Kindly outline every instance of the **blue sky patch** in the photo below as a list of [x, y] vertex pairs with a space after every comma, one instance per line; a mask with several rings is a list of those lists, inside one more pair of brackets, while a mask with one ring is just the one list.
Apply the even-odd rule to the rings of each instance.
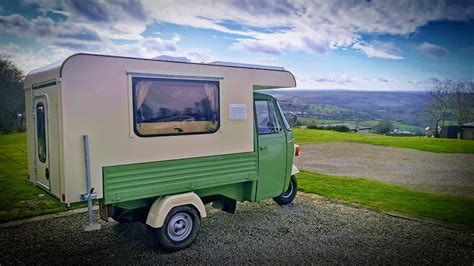
[[215, 1], [197, 0], [193, 3], [168, 0], [150, 1], [133, 0], [115, 1], [46, 1], [20, 0], [0, 2], [0, 43], [2, 54], [9, 56], [25, 72], [79, 52], [88, 52], [137, 57], [151, 58], [161, 55], [184, 56], [196, 62], [206, 62], [218, 60], [283, 66], [293, 72], [301, 89], [423, 90], [430, 86], [430, 79], [474, 80], [474, 3], [469, 1], [422, 0], [418, 1], [400, 1], [385, 3], [378, 1], [266, 1]]

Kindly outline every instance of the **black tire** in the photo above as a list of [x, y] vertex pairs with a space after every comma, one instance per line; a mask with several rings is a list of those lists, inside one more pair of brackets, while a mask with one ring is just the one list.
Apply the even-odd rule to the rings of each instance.
[[184, 206], [178, 206], [171, 209], [166, 218], [162, 227], [156, 230], [158, 241], [163, 249], [171, 252], [181, 250], [190, 246], [194, 241], [199, 233], [200, 225], [200, 216], [194, 207], [188, 205]]
[[298, 189], [296, 178], [293, 174], [293, 176], [291, 176], [289, 185], [287, 190], [279, 196], [272, 199], [280, 205], [286, 205], [292, 202], [296, 196], [297, 192], [297, 187]]

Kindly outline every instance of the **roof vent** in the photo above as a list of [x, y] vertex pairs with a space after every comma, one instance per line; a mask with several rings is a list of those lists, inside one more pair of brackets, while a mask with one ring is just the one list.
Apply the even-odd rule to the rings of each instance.
[[186, 57], [176, 57], [165, 55], [162, 55], [152, 58], [153, 59], [165, 61], [183, 62], [188, 63], [192, 61]]
[[272, 66], [253, 64], [249, 64], [233, 62], [217, 61], [213, 61], [215, 62], [209, 62], [208, 64], [218, 65], [225, 66], [239, 67], [252, 68], [260, 69], [275, 70], [285, 70], [284, 67], [276, 66]]

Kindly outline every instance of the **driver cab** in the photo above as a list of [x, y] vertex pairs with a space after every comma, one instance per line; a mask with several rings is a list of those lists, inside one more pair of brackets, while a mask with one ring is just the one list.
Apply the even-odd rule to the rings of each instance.
[[276, 196], [286, 189], [286, 185], [288, 184], [293, 162], [294, 140], [291, 133], [291, 129], [280, 108], [277, 99], [271, 95], [263, 93], [254, 92], [255, 127], [259, 162], [259, 178], [257, 190], [257, 197], [262, 199]]

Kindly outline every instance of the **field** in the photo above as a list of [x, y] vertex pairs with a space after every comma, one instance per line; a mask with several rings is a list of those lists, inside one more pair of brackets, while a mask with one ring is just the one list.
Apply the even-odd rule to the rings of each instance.
[[27, 181], [27, 161], [26, 138], [26, 134], [21, 133], [16, 134], [0, 136], [0, 223], [5, 221], [30, 217], [42, 214], [53, 213], [66, 210], [58, 201], [53, 199], [46, 193]]
[[[351, 120], [346, 120], [324, 119], [319, 119], [312, 117], [305, 117], [299, 116], [298, 121], [305, 125], [313, 125], [332, 124], [345, 123], [354, 124], [354, 125], [358, 123], [361, 126], [373, 127], [377, 125], [381, 120], [363, 120], [359, 121]], [[424, 130], [420, 127], [408, 125], [397, 122], [392, 122], [394, 130], [396, 128], [402, 130], [411, 132], [419, 135], [424, 134]]]
[[432, 152], [445, 153], [474, 153], [474, 141], [450, 139], [443, 139], [424, 137], [397, 137], [372, 134], [350, 133], [344, 133], [326, 130], [299, 129], [297, 128], [292, 130], [297, 144], [341, 141], [362, 143], [385, 146], [390, 146], [402, 148], [406, 148]]
[[[423, 115], [422, 108], [425, 104], [429, 95], [425, 92], [391, 92], [332, 90], [294, 90], [272, 90], [267, 92], [277, 97], [284, 112], [291, 112], [297, 114], [299, 118], [304, 117], [316, 119], [320, 122], [326, 120], [339, 121], [364, 121], [359, 125], [364, 125], [371, 126], [372, 121], [377, 121], [382, 119], [386, 119], [398, 124], [394, 125], [403, 130], [408, 130], [414, 132], [423, 133], [422, 129], [429, 125], [422, 119]], [[446, 119], [451, 120], [454, 118], [450, 111]], [[303, 118], [299, 120], [303, 123]], [[411, 130], [407, 129], [411, 126]]]
[[[330, 199], [342, 200], [386, 212], [400, 212], [448, 222], [463, 224], [474, 228], [474, 200], [460, 197], [413, 191], [409, 189], [378, 181], [359, 178], [327, 175], [303, 171], [298, 176], [300, 190], [320, 195]], [[351, 133], [342, 133], [333, 131], [304, 129], [293, 129], [296, 144], [330, 142], [351, 142], [404, 148], [441, 153], [474, 153], [474, 141], [447, 139], [439, 139], [423, 137], [396, 137], [371, 134]]]
[[[392, 122], [393, 126], [393, 128], [397, 128], [401, 130], [406, 130], [412, 132], [412, 133], [423, 134], [424, 132], [423, 128], [415, 126], [408, 125], [396, 122]], [[363, 126], [367, 126], [372, 127], [376, 126], [380, 121], [381, 120], [361, 120], [363, 121], [359, 121], [359, 124]], [[355, 123], [355, 121], [349, 121], [347, 122]]]
[[[349, 201], [385, 210], [395, 210], [448, 221], [454, 221], [466, 224], [472, 225], [472, 217], [460, 219], [458, 214], [462, 211], [469, 211], [474, 214], [472, 207], [468, 208], [467, 205], [474, 206], [473, 202], [460, 198], [415, 192], [374, 181], [342, 177], [334, 177], [304, 172], [299, 177], [302, 190]], [[26, 135], [24, 133], [0, 136], [0, 222], [30, 217], [38, 215], [63, 211], [68, 209], [40, 189], [27, 181]], [[321, 130], [296, 129], [292, 130], [298, 143], [346, 141], [407, 148], [438, 152], [451, 152], [474, 153], [474, 141], [469, 141], [425, 138], [421, 137], [392, 137], [369, 134], [349, 133], [343, 133]], [[404, 197], [417, 201], [416, 206], [408, 206]], [[395, 203], [391, 203], [391, 198], [381, 196], [390, 194]], [[376, 195], [363, 193], [381, 191]], [[446, 215], [444, 212], [451, 210]], [[400, 196], [395, 197], [399, 192]], [[380, 190], [375, 189], [380, 186]]]
[[401, 187], [367, 179], [325, 175], [303, 171], [297, 175], [300, 190], [311, 193], [321, 195], [327, 198], [341, 200], [367, 206], [385, 212], [400, 212], [453, 223], [461, 224], [474, 227], [474, 200], [465, 198], [412, 191]]

